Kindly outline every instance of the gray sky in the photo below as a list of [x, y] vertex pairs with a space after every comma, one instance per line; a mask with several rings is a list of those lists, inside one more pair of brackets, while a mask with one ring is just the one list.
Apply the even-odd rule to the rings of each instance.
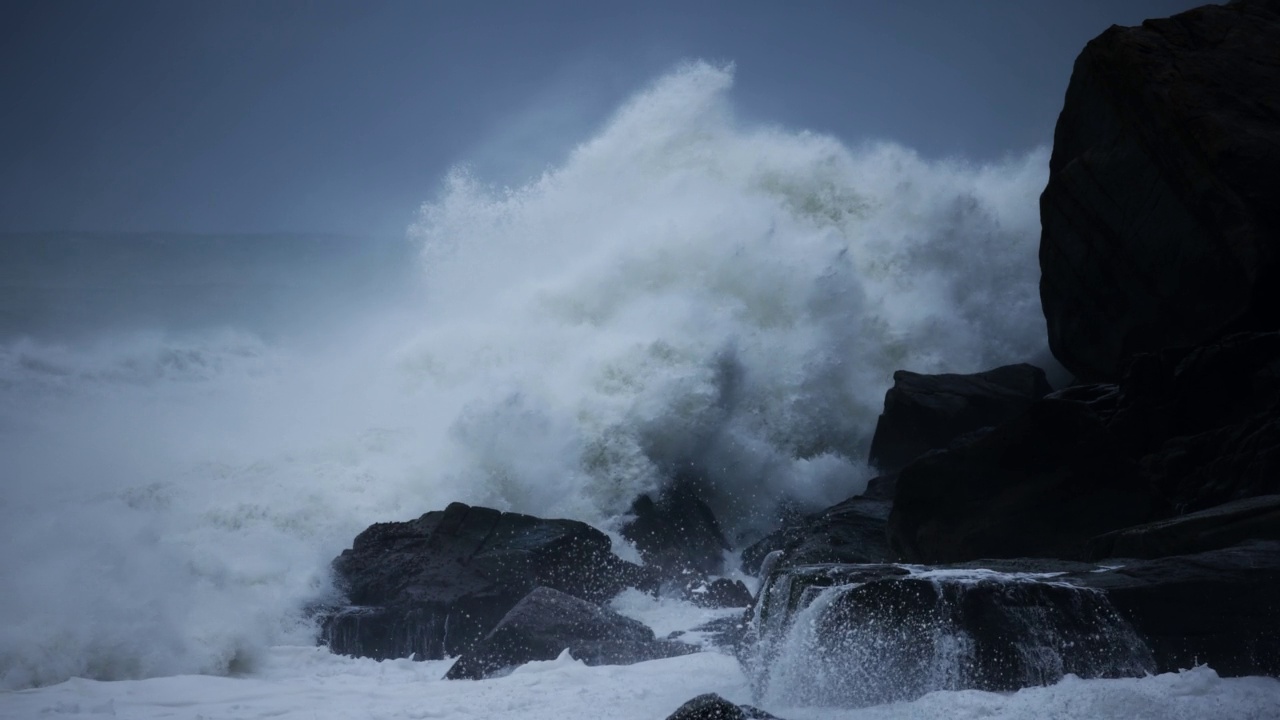
[[785, 2], [611, 2], [317, 0], [109, 2], [0, 0], [0, 231], [85, 230], [89, 231], [298, 232], [399, 235], [451, 165], [469, 161], [485, 179], [513, 183], [556, 161], [604, 120], [620, 101], [685, 58], [736, 62], [735, 106], [748, 119], [831, 133], [851, 143], [878, 138], [898, 140], [929, 156], [991, 158], [1049, 142], [1073, 61], [1084, 43], [1111, 24], [1132, 24], [1202, 4], [1185, 0], [865, 0]]

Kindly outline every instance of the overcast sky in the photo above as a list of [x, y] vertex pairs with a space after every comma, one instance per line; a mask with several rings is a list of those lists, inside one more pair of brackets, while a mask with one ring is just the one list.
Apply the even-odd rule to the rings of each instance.
[[853, 144], [870, 139], [895, 139], [929, 156], [995, 157], [1049, 143], [1073, 61], [1084, 43], [1111, 24], [1132, 24], [1202, 4], [1185, 0], [922, 0], [738, 2], [355, 1], [95, 2], [0, 0], [0, 231], [83, 230], [95, 231], [318, 232], [399, 236], [451, 166], [464, 161], [494, 182], [516, 182], [557, 161], [604, 120], [620, 101], [685, 58], [736, 63], [735, 105], [743, 119], [833, 134]]

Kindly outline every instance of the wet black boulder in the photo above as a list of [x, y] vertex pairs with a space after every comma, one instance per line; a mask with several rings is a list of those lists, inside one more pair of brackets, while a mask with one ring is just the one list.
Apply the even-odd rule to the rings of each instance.
[[419, 659], [435, 659], [462, 653], [490, 631], [523, 598], [536, 587], [548, 587], [589, 602], [603, 602], [625, 587], [645, 585], [649, 582], [643, 570], [614, 556], [608, 536], [582, 522], [537, 517], [454, 503], [442, 511], [432, 511], [412, 521], [381, 523], [370, 526], [332, 563], [335, 574], [351, 605], [332, 614], [322, 624], [322, 639], [337, 653], [380, 658], [415, 656]]

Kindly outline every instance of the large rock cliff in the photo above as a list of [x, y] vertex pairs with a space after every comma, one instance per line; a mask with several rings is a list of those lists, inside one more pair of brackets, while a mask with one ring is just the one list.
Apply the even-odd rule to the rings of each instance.
[[1133, 27], [1112, 27], [1090, 42], [1077, 59], [1054, 137], [1049, 183], [1042, 196], [1041, 293], [1053, 354], [1082, 381], [1116, 381], [1131, 354], [1201, 344], [1235, 331], [1280, 329], [1280, 1], [1244, 0], [1224, 6], [1207, 6]]

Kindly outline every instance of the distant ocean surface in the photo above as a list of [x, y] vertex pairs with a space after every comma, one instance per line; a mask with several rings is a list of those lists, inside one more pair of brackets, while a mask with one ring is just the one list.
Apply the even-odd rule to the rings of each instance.
[[[197, 718], [662, 718], [695, 694], [712, 691], [749, 703], [751, 690], [735, 659], [715, 652], [618, 668], [586, 668], [569, 658], [531, 665], [504, 679], [442, 682], [442, 664], [347, 659], [316, 649], [310, 605], [335, 598], [328, 563], [370, 522], [410, 519], [455, 500], [541, 515], [582, 519], [613, 533], [632, 500], [679, 472], [700, 477], [732, 540], [746, 544], [774, 525], [783, 508], [816, 509], [862, 491], [870, 473], [864, 456], [894, 370], [970, 372], [1020, 360], [1049, 365], [1037, 289], [1038, 197], [1048, 173], [1045, 148], [989, 164], [928, 160], [901, 146], [876, 142], [852, 147], [828, 136], [738, 122], [729, 99], [732, 71], [693, 63], [641, 90], [559, 164], [523, 186], [500, 188], [457, 168], [403, 239], [267, 236], [48, 234], [0, 237], [0, 665], [0, 718], [58, 717]], [[786, 718], [1268, 718], [1280, 693], [1273, 679], [1224, 680], [1203, 668], [1180, 675], [1128, 680], [1076, 680], [1012, 694], [936, 693], [912, 703], [871, 708], [767, 707]], [[698, 624], [706, 612], [683, 603], [631, 595], [616, 607], [666, 632]], [[636, 555], [614, 532], [618, 553]]]
[[309, 316], [328, 316], [348, 305], [404, 289], [416, 269], [416, 245], [403, 238], [388, 239], [295, 235], [202, 235], [171, 233], [60, 233], [0, 234], [0, 339], [11, 341], [22, 336], [43, 340], [75, 341], [128, 330], [239, 327], [265, 335], [281, 334], [305, 324]]

